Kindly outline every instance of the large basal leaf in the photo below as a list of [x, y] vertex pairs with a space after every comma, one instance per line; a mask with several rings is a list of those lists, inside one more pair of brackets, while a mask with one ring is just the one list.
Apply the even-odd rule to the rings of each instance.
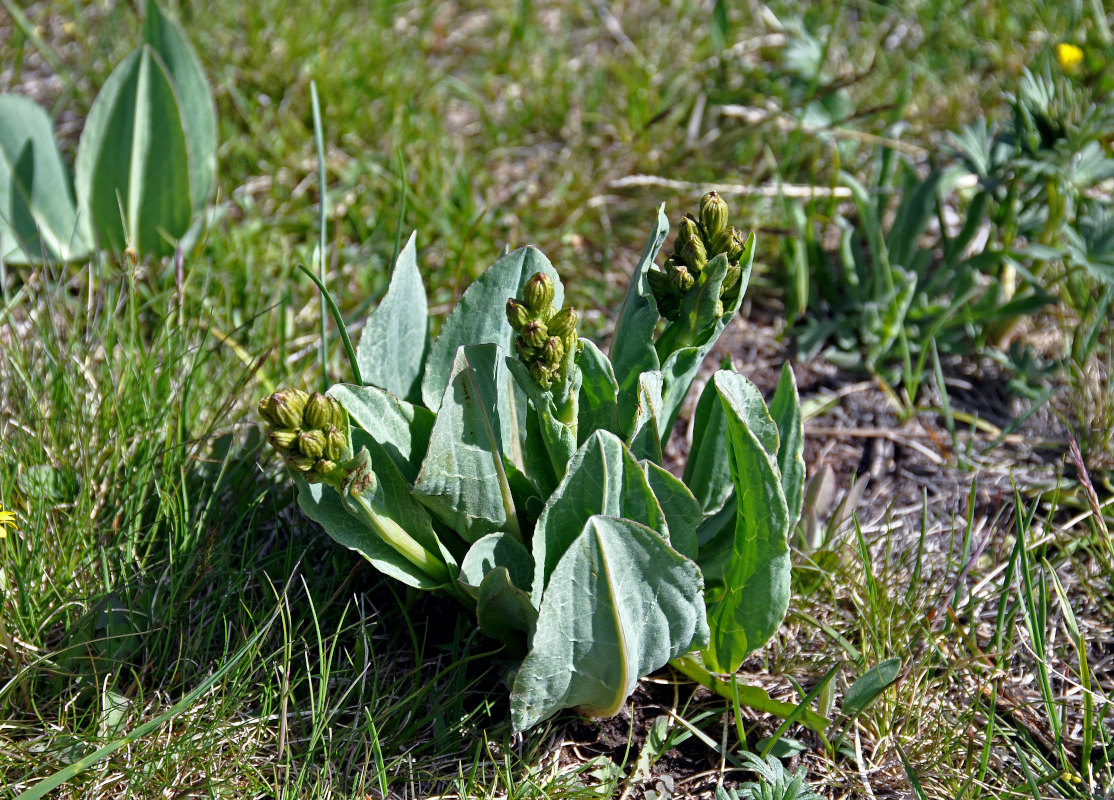
[[789, 515], [776, 462], [779, 435], [757, 388], [742, 376], [732, 372], [720, 371], [713, 378], [725, 411], [732, 470], [738, 504], [734, 539], [729, 562], [723, 571], [725, 587], [722, 596], [708, 609], [711, 638], [704, 660], [710, 670], [727, 673], [734, 672], [748, 655], [766, 642], [780, 626], [788, 607], [790, 584], [790, 566], [788, 542]]
[[563, 555], [546, 590], [527, 655], [517, 673], [512, 686], [512, 721], [515, 731], [524, 731], [562, 708], [573, 707], [592, 716], [612, 716], [620, 710], [639, 679], [706, 640], [707, 630], [700, 572], [693, 563], [676, 552], [655, 531], [628, 520], [593, 515]]
[[556, 305], [563, 303], [563, 288], [558, 275], [546, 257], [534, 247], [523, 247], [501, 258], [486, 270], [465, 292], [445, 321], [430, 351], [422, 384], [423, 403], [432, 410], [437, 409], [449, 380], [457, 350], [460, 346], [488, 343], [499, 345], [505, 353], [511, 353], [514, 332], [506, 318], [506, 303], [509, 298], [519, 297], [527, 280], [538, 272], [545, 272], [554, 281]]
[[37, 104], [27, 98], [15, 95], [0, 95], [0, 260], [14, 264], [37, 262], [41, 257], [62, 262], [82, 258], [88, 254], [89, 246], [80, 234], [69, 172], [59, 152], [48, 116]]
[[606, 430], [619, 435], [618, 402], [618, 385], [611, 363], [591, 340], [581, 339], [583, 349], [576, 359], [582, 378], [578, 400], [577, 428], [578, 447], [596, 430]]
[[703, 519], [699, 503], [682, 481], [663, 468], [647, 459], [640, 462], [648, 482], [665, 516], [668, 527], [668, 536], [671, 546], [684, 556], [695, 560], [698, 551], [697, 528]]
[[480, 584], [477, 594], [477, 621], [486, 635], [506, 642], [523, 641], [535, 628], [538, 612], [532, 605], [528, 595], [513, 582], [507, 568], [500, 566], [488, 572]]
[[769, 410], [779, 431], [779, 444], [777, 460], [789, 514], [789, 528], [794, 528], [799, 518], [803, 502], [806, 469], [803, 454], [804, 440], [803, 421], [796, 384], [791, 365], [787, 362], [783, 366], [778, 385], [770, 403]]
[[[439, 589], [443, 584], [432, 579], [380, 538], [372, 527], [346, 509], [339, 494], [332, 488], [319, 484], [309, 484], [298, 477], [299, 504], [306, 515], [321, 525], [329, 536], [342, 545], [358, 552], [382, 572], [408, 585], [423, 589]], [[428, 512], [410, 496], [409, 487], [385, 451], [373, 442], [366, 442], [376, 479], [369, 497], [370, 502], [401, 527], [429, 552], [449, 560], [434, 532]]]
[[662, 395], [664, 385], [662, 372], [657, 371], [644, 372], [639, 376], [637, 388], [637, 401], [631, 434], [629, 438], [630, 448], [637, 458], [646, 458], [658, 464], [662, 462], [662, 448], [664, 407]]
[[605, 431], [596, 431], [576, 453], [569, 463], [567, 473], [547, 502], [536, 524], [532, 544], [535, 569], [532, 601], [538, 607], [550, 576], [566, 550], [581, 533], [588, 519], [595, 515], [622, 517], [645, 525], [668, 539], [667, 520], [638, 461], [616, 436]]
[[707, 381], [694, 411], [692, 443], [683, 474], [684, 481], [698, 501], [704, 514], [712, 514], [722, 508], [733, 487], [726, 437], [726, 418], [714, 382]]
[[461, 563], [459, 581], [466, 588], [478, 588], [487, 574], [498, 567], [505, 568], [514, 584], [524, 590], [529, 590], [533, 576], [534, 565], [531, 557], [520, 540], [501, 532], [486, 535], [472, 544]]
[[357, 359], [363, 381], [411, 402], [421, 402], [421, 381], [429, 348], [427, 299], [416, 258], [416, 232], [398, 255], [387, 291], [375, 310], [368, 316], [356, 351]]
[[408, 403], [387, 392], [372, 386], [361, 386], [338, 384], [330, 388], [327, 393], [341, 403], [353, 421], [383, 447], [409, 484], [413, 484], [417, 478], [421, 464], [426, 455], [436, 416], [426, 408]]
[[200, 213], [211, 199], [215, 190], [217, 167], [218, 130], [216, 106], [199, 60], [180, 25], [168, 17], [154, 0], [148, 0], [143, 27], [143, 38], [160, 56], [176, 89], [180, 104], [189, 157], [190, 195], [194, 214]]
[[659, 208], [654, 228], [647, 242], [642, 255], [632, 274], [624, 300], [618, 316], [610, 350], [610, 358], [619, 386], [618, 400], [621, 430], [625, 432], [630, 430], [633, 424], [638, 394], [638, 377], [641, 373], [658, 369], [659, 361], [654, 345], [654, 334], [659, 315], [649, 284], [647, 275], [669, 233], [669, 222], [664, 212], [664, 202]]
[[124, 59], [113, 71], [92, 106], [80, 142], [76, 161], [75, 182], [80, 222], [91, 224], [102, 245], [120, 253], [131, 243], [141, 256], [172, 253], [174, 240], [186, 233], [192, 216], [189, 155], [179, 101], [160, 56], [146, 44]]
[[467, 541], [474, 542], [488, 533], [504, 531], [520, 535], [513, 500], [504, 464], [504, 443], [519, 434], [508, 426], [512, 423], [505, 412], [505, 388], [509, 380], [501, 350], [497, 345], [485, 344], [459, 348], [431, 435], [429, 447], [413, 492], [442, 521]]

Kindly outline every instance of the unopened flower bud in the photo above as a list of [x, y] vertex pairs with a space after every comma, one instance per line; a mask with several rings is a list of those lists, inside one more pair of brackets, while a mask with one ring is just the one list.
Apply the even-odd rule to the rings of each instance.
[[693, 272], [699, 272], [703, 270], [707, 262], [707, 252], [703, 240], [698, 236], [694, 236], [689, 238], [684, 242], [681, 253], [684, 262]]
[[343, 461], [348, 454], [347, 449], [347, 441], [345, 436], [337, 427], [331, 426], [326, 434], [326, 444], [324, 454], [325, 458], [334, 461]]
[[721, 285], [721, 298], [725, 295], [738, 284], [741, 276], [741, 268], [738, 262], [729, 262], [728, 267]]
[[714, 190], [704, 195], [700, 204], [700, 217], [707, 237], [715, 237], [726, 228], [729, 211], [727, 204]]
[[260, 403], [259, 407], [265, 418], [275, 426], [283, 428], [296, 428], [301, 424], [302, 416], [308, 397], [306, 393], [298, 389], [289, 389], [276, 392]]
[[533, 347], [527, 344], [522, 337], [515, 338], [515, 349], [522, 361], [528, 364], [537, 359], [541, 354], [541, 349], [537, 347]]
[[320, 458], [324, 453], [325, 447], [327, 442], [325, 434], [321, 430], [315, 429], [303, 431], [298, 438], [298, 448], [302, 455], [313, 458]]
[[268, 439], [275, 448], [280, 451], [288, 451], [292, 450], [296, 447], [299, 433], [298, 429], [286, 428], [272, 428], [267, 433]]
[[313, 467], [313, 471], [323, 476], [328, 476], [337, 470], [337, 464], [330, 460], [322, 458], [317, 460]]
[[715, 317], [718, 318], [722, 317], [724, 313], [724, 305], [722, 299], [717, 299], [715, 307], [713, 312]]
[[553, 301], [555, 294], [555, 288], [552, 280], [547, 274], [540, 272], [534, 275], [528, 280], [523, 289], [523, 298], [528, 309], [536, 315], [548, 310]]
[[549, 333], [546, 324], [538, 320], [533, 320], [526, 325], [522, 330], [520, 335], [523, 341], [529, 346], [539, 348], [543, 347], [546, 341], [549, 337]]
[[550, 388], [552, 381], [552, 370], [542, 361], [536, 361], [530, 367], [530, 371], [531, 375], [541, 388], [546, 389]]
[[562, 339], [556, 336], [551, 336], [545, 344], [543, 353], [545, 363], [551, 368], [555, 369], [559, 367], [566, 353], [566, 349]]
[[679, 225], [677, 239], [675, 245], [675, 249], [679, 254], [684, 243], [693, 238], [700, 238], [700, 231], [696, 221], [692, 216], [686, 214], [682, 219]]
[[688, 292], [692, 288], [695, 283], [695, 279], [691, 273], [683, 265], [675, 264], [668, 277], [671, 290], [677, 295], [682, 295]]
[[307, 402], [303, 416], [304, 427], [324, 431], [331, 426], [341, 423], [343, 419], [341, 409], [337, 401], [321, 393], [314, 393]]
[[529, 323], [531, 315], [529, 311], [526, 307], [512, 298], [507, 300], [506, 311], [508, 321], [512, 328], [517, 332], [521, 332], [524, 327]]
[[648, 282], [655, 298], [659, 300], [671, 291], [670, 283], [668, 275], [664, 272], [659, 271], [655, 269], [651, 269], [647, 273]]
[[744, 250], [746, 242], [746, 238], [739, 229], [732, 227], [729, 230], [730, 234], [730, 239], [724, 251], [728, 256], [729, 262], [738, 262]]
[[287, 466], [292, 469], [299, 472], [309, 472], [315, 465], [317, 459], [312, 457], [302, 455], [300, 456], [292, 456], [286, 459]]
[[549, 336], [555, 336], [563, 339], [576, 332], [578, 320], [575, 309], [569, 306], [566, 306], [556, 313], [547, 325]]

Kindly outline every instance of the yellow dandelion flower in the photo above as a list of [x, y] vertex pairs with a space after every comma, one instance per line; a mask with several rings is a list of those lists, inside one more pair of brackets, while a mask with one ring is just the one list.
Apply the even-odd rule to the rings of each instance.
[[7, 534], [7, 527], [15, 527], [17, 518], [14, 512], [7, 511], [0, 509], [0, 538], [5, 538]]
[[1055, 48], [1055, 56], [1059, 65], [1065, 72], [1070, 73], [1075, 72], [1083, 61], [1084, 55], [1083, 50], [1074, 44], [1061, 42], [1057, 44]]

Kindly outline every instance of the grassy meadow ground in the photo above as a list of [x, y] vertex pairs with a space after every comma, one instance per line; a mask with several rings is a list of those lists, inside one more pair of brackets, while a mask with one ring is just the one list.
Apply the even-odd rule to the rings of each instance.
[[[1100, 318], [1085, 356], [1053, 370], [1086, 318], [1062, 293], [1101, 295], [1101, 286], [1047, 278], [1052, 302], [1010, 329], [924, 364], [921, 391], [910, 403], [854, 365], [797, 350], [793, 316], [822, 317], [825, 306], [798, 307], [790, 293], [793, 187], [817, 187], [805, 210], [828, 251], [840, 168], [875, 187], [882, 149], [922, 171], [944, 157], [948, 135], [979, 119], [1004, 120], [1024, 67], [1053, 64], [1055, 43], [1102, 39], [1097, 3], [838, 3], [557, 2], [241, 3], [180, 0], [171, 6], [199, 51], [220, 112], [219, 198], [202, 243], [181, 259], [130, 266], [110, 256], [87, 264], [5, 268], [0, 303], [0, 506], [19, 518], [0, 543], [0, 798], [15, 798], [63, 769], [73, 774], [50, 797], [553, 797], [704, 795], [752, 778], [738, 758], [778, 725], [701, 693], [667, 670], [646, 680], [631, 711], [605, 726], [566, 714], [513, 738], [498, 654], [449, 600], [407, 593], [331, 542], [295, 509], [293, 490], [255, 428], [254, 401], [279, 385], [319, 384], [317, 293], [293, 267], [311, 261], [319, 205], [309, 83], [316, 81], [325, 123], [331, 289], [354, 330], [384, 290], [399, 227], [418, 230], [419, 262], [437, 315], [508, 245], [537, 244], [561, 272], [589, 336], [603, 341], [660, 202], [674, 219], [715, 186], [759, 235], [755, 274], [741, 320], [725, 341], [740, 370], [769, 390], [782, 360], [793, 358], [806, 407], [809, 467], [821, 476], [796, 542], [794, 594], [786, 626], [744, 666], [740, 678], [796, 702], [841, 660], [828, 700], [838, 712], [848, 686], [875, 663], [900, 658], [899, 680], [856, 718], [837, 721], [834, 756], [797, 725], [784, 734], [804, 747], [785, 760], [824, 798], [1107, 797], [1114, 789], [1114, 548], [1110, 536], [1113, 457], [1110, 325]], [[69, 160], [97, 89], [139, 36], [134, 4], [51, 0], [26, 6], [27, 29], [0, 3], [0, 91], [27, 93], [49, 110]], [[999, 354], [1011, 339], [1045, 358], [1027, 371]], [[648, 729], [661, 716], [676, 747], [649, 757]], [[334, 340], [329, 380], [344, 376], [344, 353]], [[121, 746], [95, 760], [81, 760], [112, 742]], [[1072, 460], [1069, 431], [1083, 448]]]

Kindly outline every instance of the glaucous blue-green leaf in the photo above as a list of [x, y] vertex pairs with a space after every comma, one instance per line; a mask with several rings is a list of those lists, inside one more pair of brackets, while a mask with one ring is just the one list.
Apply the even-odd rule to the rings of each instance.
[[507, 568], [500, 565], [486, 574], [477, 590], [477, 620], [484, 633], [494, 638], [509, 642], [519, 639], [524, 641], [526, 636], [533, 632], [538, 615], [527, 594], [513, 581]]
[[726, 255], [718, 256], [708, 263], [693, 290], [686, 295], [681, 312], [680, 320], [670, 324], [664, 329], [657, 345], [659, 355], [665, 358], [661, 368], [664, 379], [663, 396], [664, 411], [661, 430], [664, 439], [671, 429], [690, 386], [704, 360], [711, 351], [725, 328], [737, 314], [749, 283], [755, 251], [755, 237], [752, 231], [748, 237], [739, 260], [740, 274], [737, 296], [731, 304], [724, 304], [720, 316], [715, 313], [727, 267]]
[[789, 514], [776, 461], [778, 446], [778, 432], [758, 389], [744, 377], [733, 372], [719, 371], [712, 377], [726, 414], [729, 451], [737, 501], [737, 513], [732, 552], [724, 573], [723, 595], [709, 607], [709, 623], [712, 633], [704, 658], [710, 670], [727, 673], [734, 672], [748, 655], [766, 642], [781, 624], [788, 607], [790, 583], [790, 566], [788, 542]]
[[770, 403], [769, 410], [779, 431], [779, 445], [777, 460], [789, 513], [789, 527], [793, 528], [800, 517], [804, 494], [805, 475], [803, 419], [794, 374], [788, 361], [783, 366], [778, 385]]
[[161, 58], [151, 46], [143, 45], [123, 60], [114, 70], [93, 103], [80, 141], [75, 166], [75, 183], [80, 222], [91, 225], [102, 245], [120, 254], [130, 243], [141, 256], [172, 253], [175, 241], [188, 230], [192, 215], [189, 155], [179, 99]]
[[526, 246], [501, 257], [469, 286], [445, 321], [430, 351], [422, 384], [423, 403], [429, 408], [436, 411], [452, 372], [455, 355], [459, 346], [490, 343], [499, 345], [505, 353], [511, 353], [514, 332], [506, 318], [507, 299], [521, 297], [522, 287], [536, 272], [545, 272], [553, 280], [555, 288], [554, 303], [559, 307], [563, 301], [563, 287], [557, 274], [547, 258], [537, 248]]
[[533, 579], [533, 560], [521, 541], [507, 534], [500, 532], [486, 535], [471, 545], [460, 566], [459, 582], [466, 587], [478, 588], [487, 574], [497, 567], [505, 568], [514, 584], [527, 592]]
[[577, 422], [577, 445], [582, 444], [595, 430], [606, 430], [616, 434], [620, 433], [618, 414], [618, 385], [611, 363], [593, 342], [587, 339], [580, 339], [583, 349], [576, 359], [582, 378], [579, 394]]
[[79, 230], [69, 171], [62, 159], [47, 114], [30, 99], [15, 95], [0, 95], [0, 259], [13, 264], [36, 262], [43, 258], [62, 262], [86, 257], [90, 247]]
[[200, 213], [211, 199], [215, 190], [217, 167], [218, 132], [216, 106], [199, 60], [180, 25], [168, 17], [154, 0], [148, 0], [143, 27], [143, 38], [160, 56], [174, 85], [179, 99], [189, 158], [189, 173], [193, 213]]
[[416, 258], [416, 233], [413, 233], [395, 263], [388, 290], [377, 307], [367, 318], [355, 353], [364, 383], [376, 386], [410, 402], [421, 402], [421, 381], [429, 348], [427, 299]]
[[700, 570], [673, 549], [657, 532], [629, 520], [593, 515], [562, 556], [545, 591], [528, 654], [516, 674], [512, 686], [512, 721], [515, 731], [526, 730], [562, 708], [574, 707], [591, 716], [612, 716], [620, 710], [639, 679], [708, 639]]
[[358, 386], [347, 384], [336, 384], [326, 393], [341, 403], [353, 421], [383, 447], [408, 483], [413, 484], [417, 478], [421, 463], [425, 457], [436, 416], [427, 409], [399, 399], [393, 394], [373, 386]]
[[[321, 484], [309, 484], [298, 476], [299, 506], [309, 517], [322, 526], [328, 535], [340, 544], [358, 552], [382, 572], [408, 585], [423, 589], [441, 588], [446, 582], [435, 580], [383, 540], [370, 523], [347, 508], [336, 490]], [[422, 547], [445, 560], [449, 560], [433, 531], [431, 519], [425, 508], [411, 497], [408, 485], [385, 451], [371, 440], [366, 443], [375, 477], [374, 485], [365, 495], [370, 505], [399, 526]]]
[[703, 518], [699, 504], [683, 482], [663, 468], [648, 460], [642, 460], [641, 464], [649, 484], [665, 516], [668, 528], [668, 539], [672, 547], [686, 557], [695, 560], [698, 550], [697, 536], [696, 531]]
[[638, 377], [637, 395], [638, 401], [636, 406], [633, 427], [629, 440], [631, 450], [637, 458], [647, 458], [656, 463], [660, 464], [662, 460], [662, 425], [664, 413], [662, 394], [663, 388], [663, 374], [658, 371], [644, 372]]
[[597, 431], [579, 449], [569, 463], [567, 473], [547, 502], [535, 526], [532, 543], [535, 572], [532, 588], [534, 605], [538, 606], [550, 576], [565, 551], [580, 534], [589, 518], [596, 515], [626, 518], [647, 526], [663, 537], [668, 537], [667, 520], [638, 461], [617, 436], [605, 431]]
[[654, 345], [654, 335], [659, 316], [647, 275], [669, 233], [669, 223], [662, 203], [659, 208], [654, 228], [647, 242], [641, 257], [632, 274], [623, 303], [618, 316], [610, 350], [610, 359], [619, 386], [618, 401], [621, 428], [624, 433], [632, 429], [638, 397], [638, 377], [641, 373], [658, 369], [660, 363]]
[[684, 481], [698, 501], [704, 514], [712, 514], [722, 508], [733, 488], [726, 438], [726, 417], [714, 382], [708, 381], [704, 387], [696, 406], [693, 419], [692, 443], [683, 474]]
[[525, 473], [536, 489], [540, 498], [547, 498], [556, 487], [560, 479], [557, 469], [564, 470], [568, 463], [555, 466], [550, 455], [550, 446], [553, 441], [552, 431], [543, 427], [541, 416], [531, 403], [527, 410], [523, 442], [523, 450]]
[[704, 518], [697, 528], [698, 555], [696, 560], [704, 576], [706, 597], [709, 603], [717, 601], [721, 595], [726, 571], [731, 562], [734, 546], [738, 504], [732, 491], [720, 509]]
[[511, 422], [503, 413], [508, 376], [501, 350], [496, 344], [459, 347], [431, 435], [428, 450], [413, 490], [414, 494], [442, 521], [467, 541], [474, 542], [488, 533], [504, 531], [520, 537], [513, 499], [504, 464], [504, 443], [519, 434], [508, 427]]
[[[538, 425], [538, 433], [545, 452], [549, 456], [550, 468], [554, 476], [563, 476], [565, 468], [576, 449], [576, 440], [570, 429], [556, 418], [552, 391], [542, 389], [532, 377], [524, 364], [515, 356], [509, 356], [506, 360], [507, 366], [514, 378], [516, 383], [528, 399]], [[532, 452], [524, 455], [524, 460], [533, 460], [539, 454]], [[571, 377], [579, 385], [580, 375], [579, 371]]]

